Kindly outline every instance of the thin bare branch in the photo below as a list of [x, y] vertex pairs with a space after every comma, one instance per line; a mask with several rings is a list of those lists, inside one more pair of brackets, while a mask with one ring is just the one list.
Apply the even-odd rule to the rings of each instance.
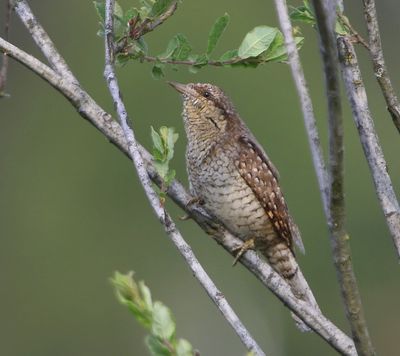
[[316, 121], [310, 96], [302, 67], [293, 35], [293, 30], [287, 8], [286, 0], [274, 0], [281, 29], [284, 36], [289, 62], [301, 105], [302, 112], [311, 151], [314, 166], [318, 182], [325, 215], [329, 217], [328, 198], [328, 179], [321, 145], [317, 128]]
[[154, 211], [164, 228], [166, 232], [186, 261], [196, 278], [216, 305], [224, 317], [234, 330], [248, 350], [260, 356], [264, 356], [265, 354], [242, 323], [223, 295], [218, 289], [199, 262], [190, 247], [185, 241], [169, 215], [162, 206], [159, 198], [152, 186], [150, 178], [147, 172], [145, 163], [142, 157], [137, 143], [135, 137], [133, 129], [128, 126], [128, 115], [124, 104], [122, 100], [114, 66], [114, 29], [113, 18], [114, 0], [106, 0], [105, 31], [105, 63], [104, 76], [114, 103], [115, 108], [128, 146], [130, 156], [136, 168], [140, 182]]
[[363, 0], [364, 8], [364, 13], [366, 21], [369, 40], [369, 47], [375, 75], [380, 86], [387, 105], [387, 108], [397, 129], [400, 134], [400, 103], [391, 82], [386, 66], [384, 58], [376, 10], [375, 0]]
[[[82, 89], [65, 80], [50, 68], [25, 52], [0, 38], [0, 49], [47, 81], [67, 98], [69, 102], [73, 105], [81, 116], [86, 119], [108, 138], [110, 142], [127, 155], [129, 151], [122, 129], [118, 123], [107, 113]], [[247, 251], [240, 260], [244, 265], [292, 311], [329, 344], [344, 355], [356, 355], [354, 344], [352, 340], [314, 308], [295, 297], [286, 282], [262, 259], [253, 251]], [[211, 228], [218, 241], [231, 254], [242, 242], [231, 234], [223, 226], [216, 226], [200, 206], [187, 204], [192, 198], [178, 181], [174, 181], [169, 187], [167, 193], [179, 206], [192, 216], [194, 220], [207, 232]], [[147, 170], [150, 178], [161, 187], [161, 181], [152, 165], [152, 157], [143, 147], [139, 146], [142, 156], [145, 161]]]
[[400, 207], [389, 175], [387, 170], [387, 166], [380, 143], [375, 130], [374, 125], [368, 106], [367, 97], [354, 48], [348, 38], [340, 38], [339, 43], [342, 70], [347, 92], [353, 112], [353, 116], [359, 133], [364, 152], [368, 162], [373, 178], [377, 194], [396, 248], [398, 254], [400, 257]]
[[33, 14], [28, 4], [25, 0], [10, 0], [14, 8], [14, 10], [18, 15], [37, 45], [41, 50], [53, 69], [71, 82], [78, 85], [78, 82], [63, 58], [56, 49], [54, 44], [35, 16]]
[[[2, 97], [6, 97], [7, 95], [5, 92], [6, 85], [8, 72], [8, 57], [6, 53], [3, 53], [1, 66], [0, 71], [0, 98]], [[9, 31], [11, 16], [11, 5], [9, 0], [6, 0], [5, 5], [6, 9], [5, 10], [4, 34], [4, 36], [5, 40], [8, 40], [9, 36]]]
[[342, 11], [337, 11], [337, 16], [340, 20], [349, 30], [351, 34], [357, 42], [362, 44], [365, 48], [369, 50], [369, 45], [366, 41], [352, 25], [349, 20], [346, 16], [344, 16]]
[[335, 39], [334, 28], [336, 20], [336, 2], [331, 0], [323, 3], [318, 0], [313, 0], [319, 34], [321, 54], [325, 77], [326, 95], [328, 100], [329, 134], [329, 167], [330, 189], [329, 199], [330, 217], [328, 221], [333, 257], [347, 318], [350, 324], [357, 351], [361, 355], [375, 355], [363, 310], [361, 298], [351, 260], [351, 253], [349, 237], [346, 231], [345, 224], [344, 173], [344, 138], [343, 123], [338, 72], [337, 44]]

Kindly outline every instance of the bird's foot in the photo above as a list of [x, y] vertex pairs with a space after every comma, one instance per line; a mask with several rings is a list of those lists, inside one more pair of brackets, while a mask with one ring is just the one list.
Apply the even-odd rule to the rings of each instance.
[[198, 197], [193, 197], [185, 204], [186, 208], [187, 208], [195, 204], [204, 205], [204, 200], [200, 197], [196, 196]]
[[[202, 205], [204, 204], [204, 200], [202, 198], [198, 197], [193, 197], [185, 204], [185, 208], [187, 209], [193, 205], [196, 204]], [[191, 218], [190, 214], [186, 214], [184, 215], [179, 217], [180, 220], [185, 221], [191, 219]]]
[[[237, 248], [232, 252], [236, 253], [236, 255], [232, 266], [234, 266], [236, 265], [238, 261], [245, 252], [251, 249], [254, 249], [255, 245], [254, 237], [250, 239], [245, 241], [240, 247]], [[237, 250], [237, 253], [236, 252]]]

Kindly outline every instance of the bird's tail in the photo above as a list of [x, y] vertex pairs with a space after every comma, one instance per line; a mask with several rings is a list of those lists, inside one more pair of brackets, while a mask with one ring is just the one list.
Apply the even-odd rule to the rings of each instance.
[[[286, 280], [290, 287], [293, 294], [299, 299], [309, 304], [318, 311], [320, 310], [315, 298], [297, 263], [294, 255], [290, 248], [283, 242], [277, 244], [262, 251], [263, 254], [267, 259], [270, 265]], [[292, 316], [296, 323], [296, 325], [302, 332], [312, 331], [309, 327], [294, 314], [292, 312]]]

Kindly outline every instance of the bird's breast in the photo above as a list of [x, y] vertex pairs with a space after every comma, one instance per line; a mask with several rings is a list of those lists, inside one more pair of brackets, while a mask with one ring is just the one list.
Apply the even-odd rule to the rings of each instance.
[[251, 189], [241, 176], [234, 164], [234, 160], [232, 160], [232, 152], [226, 152], [222, 150], [216, 150], [215, 154], [206, 157], [200, 165], [191, 163], [189, 158], [187, 162], [188, 172], [192, 194], [200, 198], [204, 201], [204, 207], [208, 211], [220, 221], [230, 230], [244, 240], [259, 235], [264, 236], [274, 232], [272, 226], [262, 206]]

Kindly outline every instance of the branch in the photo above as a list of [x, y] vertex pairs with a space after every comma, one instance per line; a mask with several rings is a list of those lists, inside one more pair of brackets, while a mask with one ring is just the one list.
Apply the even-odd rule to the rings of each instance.
[[[50, 68], [25, 52], [0, 38], [0, 49], [48, 82], [67, 98], [70, 103], [76, 108], [79, 114], [93, 125], [119, 149], [128, 156], [129, 150], [123, 132], [119, 124], [107, 113], [82, 89], [65, 80]], [[286, 282], [254, 251], [247, 251], [240, 260], [244, 265], [292, 311], [329, 344], [344, 355], [356, 355], [355, 347], [352, 340], [314, 308], [294, 296]], [[215, 222], [209, 219], [208, 215], [200, 206], [187, 204], [192, 198], [178, 181], [174, 181], [169, 187], [167, 193], [178, 205], [193, 217], [194, 221], [200, 225], [207, 232], [211, 227], [216, 235], [217, 240], [225, 249], [231, 253], [241, 244], [240, 240], [231, 234], [223, 226], [216, 226]], [[161, 186], [161, 179], [152, 165], [151, 155], [143, 148], [139, 146], [142, 156], [145, 161], [147, 170], [150, 177], [157, 185]]]
[[128, 34], [119, 40], [117, 44], [114, 48], [115, 54], [117, 54], [124, 51], [128, 41], [128, 37], [134, 40], [138, 40], [141, 37], [147, 33], [152, 31], [156, 28], [162, 24], [170, 17], [174, 14], [178, 6], [178, 2], [174, 1], [165, 12], [158, 17], [152, 20], [146, 19], [136, 28], [136, 22], [138, 18], [137, 16], [129, 22], [130, 30]]
[[353, 113], [353, 116], [359, 133], [365, 156], [366, 156], [374, 181], [377, 194], [396, 248], [398, 254], [400, 257], [400, 210], [399, 203], [395, 194], [390, 177], [387, 171], [387, 166], [380, 143], [375, 130], [374, 125], [368, 106], [367, 97], [354, 48], [350, 41], [346, 38], [339, 38], [339, 50], [341, 61], [343, 77]]
[[336, 1], [321, 2], [317, 0], [313, 0], [320, 40], [320, 49], [324, 68], [326, 92], [328, 101], [329, 129], [329, 172], [330, 184], [329, 205], [330, 215], [328, 221], [333, 257], [347, 318], [350, 324], [357, 351], [361, 355], [375, 355], [363, 310], [359, 291], [351, 260], [351, 251], [348, 237], [345, 227], [344, 171], [344, 154], [343, 123], [338, 72], [337, 46], [335, 39], [334, 28], [336, 20]]
[[248, 350], [260, 356], [265, 356], [265, 354], [242, 323], [223, 295], [217, 288], [211, 279], [198, 261], [190, 247], [185, 241], [169, 215], [162, 206], [159, 198], [152, 186], [151, 181], [147, 172], [145, 163], [140, 153], [133, 131], [128, 125], [128, 117], [126, 109], [121, 97], [120, 91], [114, 68], [114, 29], [113, 18], [114, 0], [106, 0], [105, 31], [105, 64], [104, 77], [107, 83], [128, 147], [130, 156], [136, 168], [140, 182], [155, 213], [164, 228], [166, 232], [188, 264], [194, 275], [239, 337]]
[[324, 212], [327, 217], [329, 213], [328, 202], [328, 194], [329, 190], [327, 173], [324, 161], [323, 154], [318, 132], [312, 104], [298, 52], [293, 36], [293, 30], [287, 8], [286, 0], [274, 0], [278, 16], [281, 29], [284, 36], [288, 59], [300, 101], [304, 121], [311, 151], [314, 166], [321, 195]]
[[397, 129], [400, 134], [400, 103], [391, 82], [384, 59], [382, 46], [379, 29], [376, 8], [374, 0], [363, 0], [364, 8], [364, 13], [367, 24], [367, 28], [369, 40], [369, 50], [373, 65], [374, 72], [386, 102], [388, 110]]
[[[4, 53], [2, 57], [2, 62], [0, 70], [0, 98], [8, 95], [5, 92], [6, 84], [7, 80], [8, 66], [8, 57], [6, 53]], [[9, 30], [11, 14], [11, 6], [10, 1], [6, 0], [6, 5], [5, 3], [6, 8], [5, 13], [4, 37], [7, 41], [8, 40], [9, 34]]]

